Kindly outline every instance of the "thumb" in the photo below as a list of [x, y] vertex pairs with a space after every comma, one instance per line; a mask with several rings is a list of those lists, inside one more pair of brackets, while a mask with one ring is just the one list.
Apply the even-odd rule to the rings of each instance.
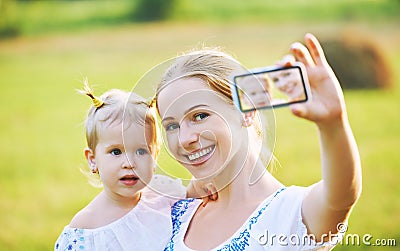
[[306, 118], [307, 116], [307, 110], [305, 106], [306, 105], [300, 104], [294, 104], [290, 106], [290, 108], [292, 112], [294, 115], [302, 118]]

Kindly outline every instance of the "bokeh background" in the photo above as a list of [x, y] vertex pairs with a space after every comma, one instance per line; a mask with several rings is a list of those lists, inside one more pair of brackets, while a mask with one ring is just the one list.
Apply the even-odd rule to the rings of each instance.
[[[89, 185], [87, 179], [79, 170], [86, 167], [83, 152], [85, 145], [83, 122], [91, 101], [76, 92], [85, 76], [93, 84], [97, 93], [113, 88], [131, 90], [147, 70], [179, 53], [201, 45], [221, 46], [250, 68], [273, 64], [287, 53], [291, 42], [302, 41], [305, 32], [312, 32], [321, 40], [331, 62], [343, 85], [350, 121], [359, 146], [363, 168], [363, 193], [350, 218], [348, 233], [373, 236], [372, 243], [377, 239], [391, 239], [396, 241], [396, 246], [339, 245], [335, 250], [400, 250], [400, 156], [398, 152], [400, 139], [400, 0], [339, 0], [335, 1], [289, 0], [282, 1], [260, 0], [187, 0], [43, 1], [26, 1], [0, 0], [0, 234], [0, 250], [51, 250], [58, 235], [76, 212], [86, 205], [100, 190]], [[273, 172], [285, 185], [308, 185], [321, 179], [318, 139], [315, 125], [292, 116], [287, 108], [275, 110], [277, 130], [275, 153], [280, 163]]]

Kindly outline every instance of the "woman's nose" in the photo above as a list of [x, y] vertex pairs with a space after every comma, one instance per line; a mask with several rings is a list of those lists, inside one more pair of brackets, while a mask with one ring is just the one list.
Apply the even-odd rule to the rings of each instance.
[[196, 143], [197, 143], [199, 138], [199, 134], [192, 125], [189, 124], [189, 122], [182, 122], [179, 129], [179, 141], [182, 146], [187, 150]]

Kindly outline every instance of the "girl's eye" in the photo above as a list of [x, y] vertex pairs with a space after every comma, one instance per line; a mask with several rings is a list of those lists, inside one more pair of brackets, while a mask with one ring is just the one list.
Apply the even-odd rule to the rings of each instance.
[[208, 117], [209, 117], [209, 114], [205, 113], [197, 113], [196, 115], [195, 113], [193, 120], [196, 122], [203, 120]]
[[144, 155], [148, 153], [148, 150], [146, 149], [141, 148], [141, 149], [136, 150], [136, 154], [139, 155]]
[[122, 151], [119, 149], [112, 149], [110, 152], [112, 155], [117, 156], [122, 154]]
[[175, 123], [169, 123], [171, 124], [167, 124], [165, 127], [166, 132], [167, 131], [171, 131], [175, 130], [179, 128], [179, 124]]

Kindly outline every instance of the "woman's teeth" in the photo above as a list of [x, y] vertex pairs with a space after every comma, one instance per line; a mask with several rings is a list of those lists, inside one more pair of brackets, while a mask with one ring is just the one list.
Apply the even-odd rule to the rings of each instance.
[[192, 161], [197, 159], [211, 152], [213, 148], [214, 147], [210, 147], [206, 148], [194, 154], [188, 155], [189, 160]]

